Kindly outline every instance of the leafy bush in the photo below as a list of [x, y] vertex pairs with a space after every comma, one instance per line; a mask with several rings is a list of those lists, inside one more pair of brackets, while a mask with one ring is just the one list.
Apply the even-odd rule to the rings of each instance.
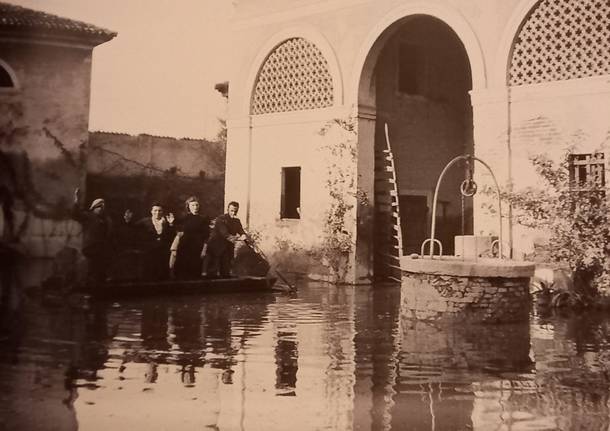
[[568, 266], [573, 271], [575, 294], [581, 297], [592, 298], [596, 296], [610, 297], [610, 230], [608, 223], [609, 205], [604, 186], [592, 178], [577, 184], [570, 178], [569, 163], [571, 152], [567, 151], [558, 163], [545, 156], [534, 156], [532, 161], [545, 186], [540, 188], [529, 187], [515, 192], [504, 194], [515, 208], [516, 222], [524, 226], [546, 230], [550, 235], [547, 252], [551, 260]]

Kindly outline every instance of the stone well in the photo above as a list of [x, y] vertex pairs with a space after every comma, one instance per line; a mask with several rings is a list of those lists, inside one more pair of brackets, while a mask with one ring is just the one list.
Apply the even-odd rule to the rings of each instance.
[[401, 286], [401, 313], [404, 318], [414, 318], [419, 320], [462, 319], [479, 322], [494, 323], [528, 321], [530, 306], [529, 282], [536, 266], [532, 263], [490, 258], [482, 258], [475, 260], [465, 260], [455, 257], [447, 256], [433, 259], [428, 257], [420, 258], [402, 257], [401, 262], [402, 281]]

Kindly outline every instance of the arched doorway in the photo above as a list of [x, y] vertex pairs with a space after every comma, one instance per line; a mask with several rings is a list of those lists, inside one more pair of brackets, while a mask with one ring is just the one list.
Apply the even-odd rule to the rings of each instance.
[[[384, 199], [388, 186], [384, 176], [383, 151], [386, 147], [384, 125], [388, 126], [395, 164], [402, 232], [402, 249], [399, 254], [419, 253], [421, 242], [430, 235], [430, 216], [435, 185], [441, 170], [455, 156], [473, 152], [473, 122], [469, 92], [472, 88], [471, 67], [463, 43], [452, 29], [440, 19], [427, 15], [411, 15], [393, 23], [380, 35], [369, 52], [362, 71], [358, 94], [359, 144], [363, 154], [373, 151], [375, 159], [373, 225], [373, 266], [376, 277], [388, 273], [387, 255], [397, 251], [391, 227], [393, 210]], [[437, 213], [437, 237], [442, 241], [445, 254], [453, 253], [454, 235], [472, 234], [472, 203], [470, 199], [462, 200], [458, 192], [464, 173], [458, 168], [448, 172], [440, 191]]]

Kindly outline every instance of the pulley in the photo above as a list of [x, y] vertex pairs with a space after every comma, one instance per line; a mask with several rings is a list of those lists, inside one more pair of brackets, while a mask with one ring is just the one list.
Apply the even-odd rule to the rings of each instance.
[[461, 195], [466, 197], [470, 197], [476, 194], [478, 186], [477, 185], [475, 181], [471, 178], [467, 178], [461, 183], [460, 188]]

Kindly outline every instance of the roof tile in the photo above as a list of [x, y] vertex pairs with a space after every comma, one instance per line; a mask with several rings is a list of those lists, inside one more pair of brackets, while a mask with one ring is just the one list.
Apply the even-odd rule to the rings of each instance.
[[90, 40], [97, 43], [101, 43], [109, 40], [116, 36], [116, 32], [105, 29], [83, 22], [66, 18], [43, 12], [3, 2], [0, 2], [0, 32], [5, 33], [15, 33], [23, 35], [44, 35], [62, 38]]

